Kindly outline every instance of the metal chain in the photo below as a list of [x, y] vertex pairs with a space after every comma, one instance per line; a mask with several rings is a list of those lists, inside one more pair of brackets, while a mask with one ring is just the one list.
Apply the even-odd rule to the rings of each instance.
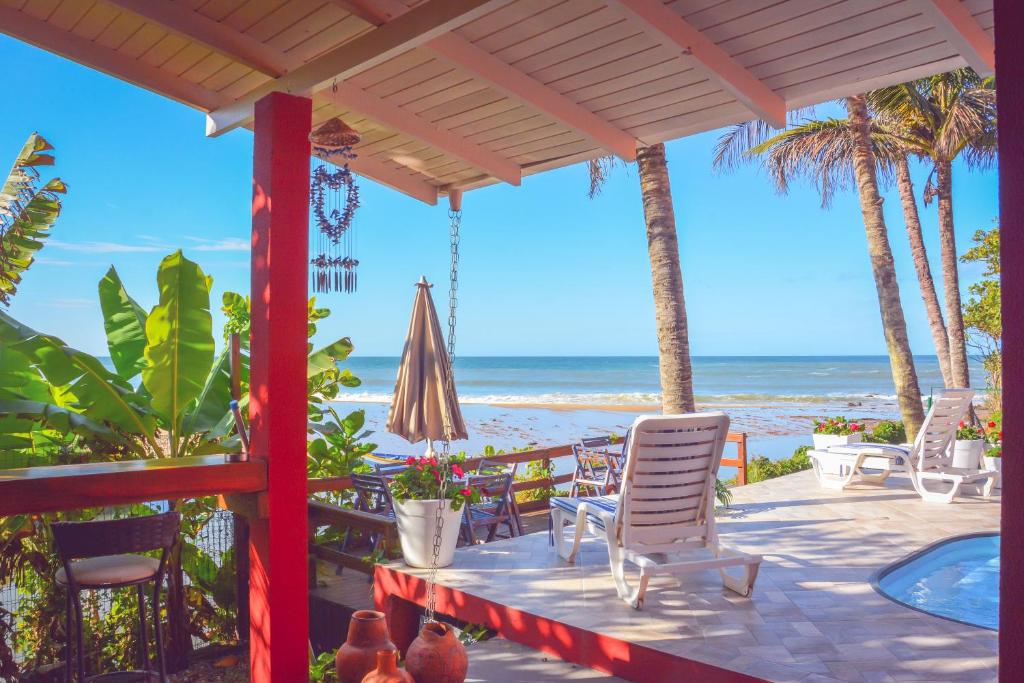
[[[456, 333], [456, 324], [460, 231], [462, 214], [461, 210], [455, 211], [450, 210], [450, 251], [451, 255], [450, 272], [448, 329], [447, 350], [449, 369], [447, 380], [447, 394], [454, 397], [454, 368]], [[444, 504], [437, 508], [435, 522], [435, 532], [433, 540], [432, 557], [427, 580], [427, 593], [424, 618], [428, 622], [435, 621], [437, 567], [442, 543], [444, 520]], [[453, 428], [448, 419], [447, 411], [445, 411], [444, 437], [442, 441], [442, 449], [439, 460], [441, 473], [439, 497], [442, 501], [446, 499], [446, 493], [452, 432]]]

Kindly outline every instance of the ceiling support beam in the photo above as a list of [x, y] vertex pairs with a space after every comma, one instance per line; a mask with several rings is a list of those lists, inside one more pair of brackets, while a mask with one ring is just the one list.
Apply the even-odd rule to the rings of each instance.
[[920, 0], [921, 11], [933, 24], [946, 41], [952, 45], [974, 70], [983, 76], [993, 75], [995, 71], [995, 47], [993, 39], [987, 34], [975, 20], [968, 9], [958, 0]]
[[[551, 118], [581, 133], [599, 147], [627, 161], [635, 160], [637, 140], [626, 132], [616, 127], [580, 105], [454, 33], [446, 33], [426, 43], [422, 46], [488, 84], [491, 88], [542, 112]], [[371, 24], [382, 26], [403, 16], [409, 9], [397, 0], [333, 0], [340, 6]]]
[[281, 53], [258, 40], [203, 15], [166, 0], [104, 0], [108, 3], [219, 53], [264, 74], [277, 78], [286, 72], [279, 63]]
[[168, 72], [120, 54], [116, 51], [31, 16], [24, 12], [5, 6], [0, 5], [0, 31], [18, 39], [125, 81], [188, 105], [208, 112], [226, 104], [227, 100], [217, 93], [180, 78]]
[[658, 0], [606, 0], [608, 5], [630, 19], [639, 23], [647, 34], [667, 48], [695, 60], [710, 77], [760, 118], [776, 128], [784, 128], [786, 124], [786, 106], [784, 100], [775, 93], [716, 44], [687, 22], [681, 16]]
[[520, 185], [521, 173], [518, 165], [503, 157], [437, 126], [427, 120], [346, 82], [340, 82], [318, 94], [338, 106], [352, 110], [387, 127], [414, 137], [499, 179], [514, 185]]
[[421, 45], [510, 1], [506, 0], [430, 0], [375, 30], [358, 37], [283, 76], [253, 90], [229, 105], [211, 113], [207, 120], [207, 135], [216, 136], [252, 122], [254, 102], [271, 92], [283, 92], [308, 95], [351, 77]]

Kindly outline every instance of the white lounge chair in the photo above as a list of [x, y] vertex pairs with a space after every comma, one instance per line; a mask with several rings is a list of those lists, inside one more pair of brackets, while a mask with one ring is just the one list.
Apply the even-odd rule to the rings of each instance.
[[[969, 389], [946, 389], [933, 403], [913, 444], [905, 446], [866, 443], [832, 447], [822, 450], [813, 450], [808, 453], [817, 478], [822, 487], [842, 490], [855, 483], [881, 484], [893, 471], [906, 472], [918, 494], [927, 502], [951, 503], [964, 484], [979, 486], [983, 495], [989, 498], [998, 473], [952, 467], [951, 454], [960, 422], [968, 413], [975, 392]], [[946, 491], [927, 488], [925, 483], [938, 482], [949, 485]]]
[[[750, 596], [762, 557], [732, 551], [719, 545], [714, 519], [715, 483], [730, 419], [721, 411], [685, 415], [641, 416], [634, 422], [625, 448], [626, 460], [621, 493], [616, 495], [578, 498], [557, 497], [550, 499], [553, 541], [559, 556], [574, 563], [585, 530], [604, 538], [608, 547], [610, 567], [619, 596], [638, 610], [642, 607], [648, 583], [652, 576], [718, 569], [726, 587], [744, 596]], [[640, 569], [639, 585], [633, 589], [626, 581], [625, 564], [628, 560]], [[726, 573], [725, 567], [744, 566], [743, 575], [736, 577]], [[564, 526], [576, 524], [572, 542], [565, 538]]]

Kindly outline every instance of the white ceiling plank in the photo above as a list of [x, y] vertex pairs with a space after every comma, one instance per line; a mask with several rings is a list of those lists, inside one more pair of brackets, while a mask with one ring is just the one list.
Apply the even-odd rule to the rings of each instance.
[[717, 45], [660, 0], [606, 0], [608, 6], [618, 11], [624, 16], [641, 24], [647, 34], [672, 51], [680, 52], [698, 62], [704, 70], [728, 92], [763, 120], [778, 128], [784, 127], [786, 122], [786, 104], [781, 98]]
[[376, 29], [330, 51], [324, 55], [245, 95], [229, 105], [211, 113], [207, 120], [207, 135], [216, 136], [252, 122], [254, 102], [273, 91], [307, 95], [330, 86], [333, 81], [341, 81], [430, 41], [511, 1], [507, 0], [432, 0], [413, 9]]
[[[578, 131], [603, 149], [627, 161], [635, 160], [637, 140], [626, 132], [616, 127], [577, 103], [454, 33], [448, 33], [428, 42], [424, 47], [486, 83], [492, 88], [545, 114], [549, 117]], [[399, 0], [335, 0], [371, 24], [384, 25], [408, 10]]]
[[[356, 173], [430, 205], [436, 205], [438, 197], [438, 188], [425, 180], [420, 179], [384, 164], [371, 157], [360, 157], [347, 162], [352, 171]], [[322, 157], [326, 161], [337, 164], [337, 160]]]
[[933, 24], [949, 44], [951, 44], [975, 71], [984, 76], [989, 76], [995, 73], [994, 41], [975, 20], [968, 9], [961, 4], [960, 0], [919, 0], [922, 12]]
[[0, 5], [0, 31], [13, 37], [143, 88], [207, 112], [217, 109], [227, 103], [226, 99], [214, 92], [178, 77], [168, 72], [123, 55], [111, 49], [12, 8]]
[[510, 184], [519, 185], [521, 181], [520, 167], [506, 158], [441, 128], [422, 118], [347, 82], [340, 82], [317, 95], [332, 102], [337, 106], [352, 110], [399, 132], [407, 134], [449, 155], [472, 165]]
[[[260, 41], [212, 19], [167, 0], [104, 0], [108, 3], [191, 40], [262, 73], [277, 78], [290, 69], [282, 68], [283, 53]], [[292, 60], [291, 69], [302, 65]]]

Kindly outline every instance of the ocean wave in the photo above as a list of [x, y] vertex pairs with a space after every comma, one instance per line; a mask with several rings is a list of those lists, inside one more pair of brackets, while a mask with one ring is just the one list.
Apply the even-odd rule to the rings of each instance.
[[[460, 394], [460, 402], [464, 404], [501, 405], [554, 405], [603, 406], [658, 406], [662, 402], [660, 393], [637, 392], [579, 393], [568, 393], [555, 392], [534, 394], [494, 394], [480, 395]], [[764, 393], [725, 393], [721, 394], [696, 395], [696, 402], [703, 406], [721, 406], [739, 404], [762, 405], [806, 405], [894, 403], [898, 397], [894, 395], [867, 393], [837, 393], [818, 395], [795, 395]], [[390, 403], [392, 399], [391, 393], [367, 392], [347, 392], [337, 397], [337, 402], [372, 403]]]

